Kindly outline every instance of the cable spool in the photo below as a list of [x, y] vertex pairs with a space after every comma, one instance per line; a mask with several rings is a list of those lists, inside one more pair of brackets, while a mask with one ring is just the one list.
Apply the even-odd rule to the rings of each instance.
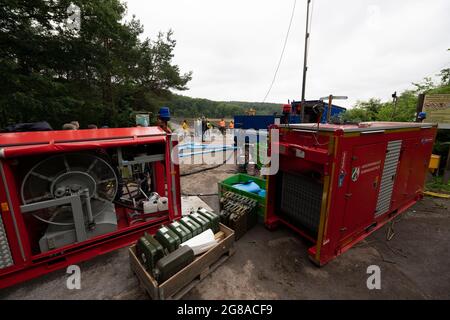
[[[88, 198], [92, 210], [93, 218], [97, 217], [108, 205], [109, 207], [116, 195], [118, 187], [118, 180], [114, 170], [108, 162], [101, 158], [91, 153], [67, 153], [50, 157], [43, 160], [38, 163], [30, 169], [23, 180], [21, 187], [21, 199], [24, 205], [76, 195], [84, 196], [86, 202]], [[66, 205], [54, 209], [50, 218], [45, 218], [37, 214], [33, 214], [37, 219], [49, 224], [62, 225], [73, 225], [73, 222], [67, 222], [66, 218], [64, 222], [57, 222], [56, 217], [62, 212], [68, 212]]]

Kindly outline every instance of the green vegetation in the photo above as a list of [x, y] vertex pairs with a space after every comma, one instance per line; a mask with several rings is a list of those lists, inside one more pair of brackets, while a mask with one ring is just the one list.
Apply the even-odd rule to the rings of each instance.
[[[144, 28], [138, 20], [125, 21], [126, 6], [118, 0], [39, 0], [29, 1], [3, 0], [0, 5], [0, 115], [0, 127], [19, 122], [47, 121], [55, 128], [60, 128], [63, 123], [73, 120], [78, 120], [82, 126], [92, 123], [100, 125], [123, 126], [130, 124], [130, 115], [133, 110], [155, 110], [171, 97], [170, 89], [184, 90], [192, 75], [190, 72], [182, 74], [179, 67], [172, 62], [174, 48], [176, 44], [172, 31], [161, 33], [154, 39], [139, 40]], [[80, 28], [73, 28], [66, 20], [68, 16], [67, 9], [72, 2], [81, 9]]]
[[351, 122], [372, 121], [414, 121], [415, 119], [419, 93], [420, 94], [437, 94], [450, 93], [450, 68], [444, 68], [439, 72], [440, 83], [436, 84], [431, 77], [425, 77], [420, 83], [412, 83], [414, 89], [403, 91], [398, 97], [396, 107], [392, 101], [388, 102], [381, 102], [381, 99], [372, 98], [367, 101], [358, 101], [354, 107], [346, 112], [343, 117], [343, 120]]
[[443, 181], [443, 177], [433, 177], [432, 180], [426, 183], [426, 190], [439, 193], [445, 193], [450, 194], [450, 183], [444, 184]]
[[394, 102], [381, 102], [381, 99], [372, 98], [367, 101], [358, 101], [354, 107], [346, 111], [343, 117], [343, 119], [350, 122], [373, 121], [414, 121], [415, 119], [418, 100], [418, 95], [422, 93], [429, 94], [434, 94], [450, 93], [450, 69], [443, 69], [439, 75], [440, 75], [441, 80], [439, 84], [434, 83], [430, 77], [426, 77], [421, 83], [413, 83], [414, 89], [405, 91], [400, 94], [397, 99], [397, 105], [394, 113]]
[[195, 117], [199, 117], [203, 115], [212, 118], [231, 117], [235, 115], [243, 114], [251, 108], [255, 109], [256, 114], [272, 114], [275, 112], [281, 113], [281, 104], [269, 103], [246, 102], [230, 101], [231, 102], [214, 101], [206, 99], [192, 98], [180, 95], [172, 95], [172, 97], [164, 103], [169, 106], [174, 116], [179, 117], [185, 117], [190, 118]]
[[450, 144], [450, 130], [438, 130], [434, 147], [433, 152], [435, 154], [441, 155], [441, 168], [445, 165], [447, 157], [449, 152]]

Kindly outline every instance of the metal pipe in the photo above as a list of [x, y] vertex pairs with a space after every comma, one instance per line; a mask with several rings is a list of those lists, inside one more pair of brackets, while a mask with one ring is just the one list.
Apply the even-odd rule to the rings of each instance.
[[[304, 55], [303, 70], [302, 91], [302, 95], [301, 97], [302, 105], [305, 100], [305, 87], [306, 83], [307, 63], [307, 55], [308, 49], [309, 35], [310, 37], [309, 30], [309, 12], [310, 4], [311, 0], [307, 0], [307, 8], [306, 25], [305, 36]], [[304, 111], [303, 104], [302, 107], [302, 123], [303, 121]]]
[[89, 224], [90, 224], [94, 223], [94, 219], [91, 206], [90, 199], [89, 189], [85, 189], [83, 193], [83, 196], [86, 197], [86, 205], [88, 220]]
[[328, 98], [328, 104], [327, 117], [326, 122], [329, 123], [330, 123], [331, 114], [332, 108], [332, 104], [333, 96], [331, 93]]

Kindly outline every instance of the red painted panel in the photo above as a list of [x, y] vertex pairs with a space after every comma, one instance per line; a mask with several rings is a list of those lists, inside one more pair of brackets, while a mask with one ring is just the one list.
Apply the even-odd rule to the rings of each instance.
[[402, 144], [402, 147], [399, 159], [399, 165], [393, 192], [392, 201], [392, 210], [396, 210], [400, 207], [409, 199], [410, 195], [411, 188], [407, 187], [410, 180], [410, 176], [412, 173], [412, 169], [414, 158], [416, 155], [416, 148], [415, 146], [418, 141], [418, 138], [411, 139], [405, 139]]
[[422, 192], [426, 173], [428, 169], [430, 155], [432, 151], [433, 143], [433, 138], [429, 136], [426, 136], [419, 139], [414, 143], [413, 147], [413, 151], [414, 155], [411, 162], [411, 173], [408, 180], [408, 194], [412, 197], [417, 196], [417, 194]]
[[349, 182], [346, 197], [347, 199], [345, 209], [344, 223], [343, 228], [345, 228], [344, 237], [360, 229], [368, 226], [373, 222], [376, 206], [377, 197], [381, 179], [382, 171], [386, 150], [386, 143], [381, 143], [359, 146], [353, 149], [351, 161], [351, 170], [349, 173]]

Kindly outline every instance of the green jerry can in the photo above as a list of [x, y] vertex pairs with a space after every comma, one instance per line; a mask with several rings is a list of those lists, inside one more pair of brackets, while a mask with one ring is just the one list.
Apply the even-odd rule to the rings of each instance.
[[154, 246], [157, 251], [156, 254], [156, 261], [157, 261], [163, 257], [165, 256], [164, 248], [154, 237], [146, 232], [145, 231], [144, 236], [150, 243], [150, 244]]
[[177, 221], [175, 221], [169, 225], [168, 226], [180, 239], [181, 243], [182, 243], [192, 238], [192, 232], [186, 227]]
[[213, 232], [215, 233], [219, 232], [220, 228], [219, 225], [220, 221], [220, 217], [216, 214], [203, 208], [198, 208], [197, 213], [198, 213], [206, 218], [210, 221], [211, 227]]
[[158, 251], [148, 240], [145, 236], [142, 237], [138, 239], [136, 246], [136, 253], [138, 257], [144, 266], [146, 270], [153, 274], [153, 270], [155, 267], [158, 260], [157, 255], [158, 257]]
[[184, 225], [186, 227], [191, 231], [192, 235], [192, 237], [194, 237], [202, 232], [202, 228], [200, 224], [199, 224], [194, 220], [187, 216], [180, 219], [180, 224]]
[[194, 253], [192, 249], [188, 246], [180, 246], [178, 249], [167, 255], [158, 261], [155, 269], [154, 276], [157, 282], [161, 283], [165, 281], [174, 275], [188, 265], [194, 261]]
[[194, 212], [192, 213], [188, 216], [197, 222], [197, 223], [201, 225], [202, 231], [202, 232], [207, 230], [211, 228], [211, 224], [209, 220], [203, 216], [196, 212]]
[[169, 252], [173, 252], [174, 251], [178, 248], [181, 243], [181, 241], [179, 237], [171, 230], [167, 227], [164, 226], [157, 231], [155, 235], [155, 239]]

